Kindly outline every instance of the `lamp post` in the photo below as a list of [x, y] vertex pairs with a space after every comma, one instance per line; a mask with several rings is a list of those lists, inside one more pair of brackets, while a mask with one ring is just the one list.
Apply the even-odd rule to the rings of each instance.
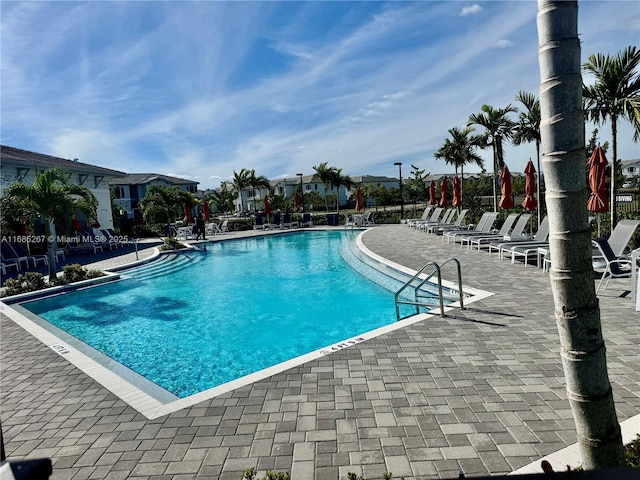
[[[300, 205], [302, 213], [304, 213], [304, 204], [303, 185], [303, 175], [304, 174], [300, 173], [295, 174], [299, 177], [300, 181]], [[298, 211], [299, 215], [300, 215], [300, 210]], [[300, 217], [299, 217], [299, 221], [300, 221]], [[298, 224], [301, 225], [301, 223]]]
[[400, 162], [395, 162], [394, 165], [398, 166], [399, 170], [399, 185], [400, 199], [400, 203], [401, 219], [403, 218], [404, 212], [403, 188], [402, 179], [402, 168], [401, 170], [402, 163]]

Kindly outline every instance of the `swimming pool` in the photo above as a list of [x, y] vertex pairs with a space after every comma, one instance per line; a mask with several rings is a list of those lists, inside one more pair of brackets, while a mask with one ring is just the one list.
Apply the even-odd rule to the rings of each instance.
[[346, 231], [293, 232], [292, 233], [218, 242], [207, 245], [206, 251], [167, 256], [164, 261], [124, 272], [125, 279], [65, 294], [24, 303], [23, 307], [159, 386], [180, 399], [223, 384], [310, 352], [317, 351], [396, 321], [393, 291], [401, 284], [384, 274], [379, 279], [384, 287], [351, 268], [353, 243], [358, 232]]

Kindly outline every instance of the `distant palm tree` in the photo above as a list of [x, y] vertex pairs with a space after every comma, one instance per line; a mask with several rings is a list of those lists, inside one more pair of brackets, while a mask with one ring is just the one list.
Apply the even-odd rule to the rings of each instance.
[[19, 210], [32, 221], [38, 218], [43, 219], [47, 240], [48, 272], [50, 281], [57, 277], [57, 238], [56, 225], [66, 231], [70, 227], [73, 215], [77, 212], [82, 213], [87, 219], [89, 223], [95, 223], [98, 200], [88, 188], [70, 182], [71, 173], [58, 167], [54, 167], [36, 175], [33, 185], [28, 185], [18, 182], [11, 184], [3, 194], [3, 205], [12, 205], [12, 210]]
[[355, 188], [356, 184], [349, 175], [342, 175], [342, 169], [338, 168], [339, 169], [335, 169], [334, 173], [330, 182], [331, 185], [336, 188], [337, 193], [336, 198], [336, 211], [338, 214], [339, 219], [339, 191], [341, 187], [345, 187], [347, 189]]
[[541, 213], [543, 206], [540, 196], [540, 190], [541, 186], [540, 177], [541, 173], [540, 166], [540, 148], [541, 142], [540, 123], [541, 119], [540, 104], [539, 100], [531, 93], [523, 91], [519, 91], [514, 100], [521, 102], [527, 110], [519, 112], [519, 119], [514, 131], [513, 140], [514, 145], [520, 145], [526, 142], [535, 142], [536, 150], [538, 179], [537, 186], [538, 210], [538, 226], [540, 225], [541, 219]]
[[194, 198], [193, 194], [182, 190], [177, 186], [173, 186], [151, 185], [147, 190], [144, 197], [140, 202], [143, 219], [148, 222], [150, 221], [167, 225], [176, 219], [181, 218], [184, 214], [184, 205], [194, 205]]
[[448, 164], [454, 165], [456, 176], [459, 168], [461, 172], [461, 188], [462, 190], [464, 175], [464, 165], [469, 164], [476, 164], [484, 170], [484, 165], [482, 157], [476, 153], [476, 148], [484, 148], [486, 144], [485, 136], [481, 135], [471, 135], [475, 130], [471, 127], [462, 128], [454, 127], [448, 130], [451, 139], [447, 138], [444, 143], [434, 155], [436, 159], [444, 160]]
[[248, 181], [250, 186], [254, 191], [254, 211], [256, 208], [255, 201], [256, 191], [258, 192], [263, 189], [266, 189], [271, 194], [271, 185], [267, 177], [263, 176], [257, 176], [254, 169], [250, 169], [248, 177]]
[[240, 206], [241, 212], [245, 211], [244, 199], [242, 193], [243, 191], [248, 189], [251, 187], [250, 180], [250, 175], [251, 171], [247, 169], [243, 168], [239, 172], [233, 171], [233, 177], [232, 184], [234, 188], [237, 192], [240, 198], [241, 205]]
[[313, 181], [318, 181], [322, 183], [324, 188], [324, 197], [325, 209], [328, 213], [327, 189], [334, 186], [332, 183], [336, 175], [336, 167], [328, 167], [327, 162], [323, 162], [318, 165], [313, 167], [315, 172], [312, 178]]
[[610, 187], [611, 193], [611, 230], [615, 227], [617, 221], [615, 177], [618, 163], [617, 152], [617, 136], [618, 120], [622, 118], [627, 119], [632, 123], [634, 130], [634, 142], [640, 138], [640, 72], [637, 70], [640, 64], [640, 50], [634, 46], [630, 46], [613, 57], [601, 54], [590, 55], [582, 67], [584, 71], [592, 74], [595, 78], [594, 84], [589, 86], [583, 84], [583, 95], [585, 116], [599, 125], [609, 119], [611, 123], [613, 156], [611, 163]]
[[505, 165], [504, 159], [503, 142], [512, 138], [516, 123], [508, 117], [508, 113], [516, 113], [517, 109], [510, 104], [506, 107], [497, 109], [486, 104], [481, 107], [481, 113], [470, 115], [467, 125], [469, 126], [475, 124], [484, 127], [486, 131], [487, 146], [491, 145], [493, 152], [493, 183], [494, 211], [497, 211], [497, 198], [496, 181], [498, 173]]

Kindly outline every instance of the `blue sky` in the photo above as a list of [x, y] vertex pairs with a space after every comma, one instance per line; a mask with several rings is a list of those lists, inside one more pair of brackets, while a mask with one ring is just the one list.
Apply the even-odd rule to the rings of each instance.
[[[451, 170], [433, 157], [453, 126], [463, 127], [471, 113], [478, 113], [485, 102], [497, 108], [512, 103], [519, 89], [537, 94], [539, 83], [535, 1], [485, 2], [446, 1], [398, 2], [5, 2], [1, 6], [1, 143], [128, 172], [155, 172], [197, 180], [202, 188], [215, 187], [244, 167], [271, 179], [313, 173], [313, 166], [325, 161], [351, 176], [364, 174], [398, 176], [394, 162], [403, 162], [403, 175], [408, 175], [411, 163], [434, 174]], [[640, 3], [633, 1], [580, 1], [579, 24], [583, 58], [598, 52], [614, 54], [629, 45], [638, 45], [640, 37]], [[531, 145], [506, 148], [506, 161], [512, 171], [522, 171], [527, 160], [535, 157], [535, 147]], [[626, 121], [619, 130], [619, 158], [640, 158], [640, 146], [632, 141], [631, 127]], [[610, 125], [600, 127], [600, 141], [610, 140]], [[491, 152], [481, 152], [491, 169]]]

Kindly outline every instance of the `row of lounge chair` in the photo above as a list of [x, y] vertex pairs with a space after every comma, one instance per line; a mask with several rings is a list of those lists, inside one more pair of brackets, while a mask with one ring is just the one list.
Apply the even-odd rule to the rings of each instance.
[[292, 228], [300, 226], [303, 227], [313, 227], [313, 222], [310, 213], [303, 213], [301, 221], [295, 220], [292, 219], [291, 214], [281, 214], [280, 212], [276, 212], [267, 217], [267, 221], [265, 222], [264, 216], [260, 214], [256, 215], [255, 220], [254, 229], [259, 230], [267, 230], [277, 228]]
[[[538, 267], [546, 270], [551, 261], [549, 254], [549, 227], [548, 218], [544, 217], [535, 235], [526, 235], [525, 230], [531, 216], [527, 213], [521, 214], [515, 213], [509, 214], [499, 230], [493, 229], [498, 214], [494, 212], [485, 212], [476, 226], [461, 226], [458, 221], [465, 216], [462, 210], [456, 222], [450, 222], [453, 214], [445, 215], [445, 223], [438, 223], [437, 218], [444, 213], [442, 208], [427, 208], [421, 219], [411, 219], [404, 222], [411, 228], [420, 229], [430, 233], [441, 233], [448, 243], [455, 242], [470, 249], [485, 250], [490, 254], [497, 253], [500, 259], [510, 259], [513, 264], [517, 260], [522, 260], [525, 267], [535, 260]], [[619, 222], [611, 233], [609, 239], [599, 238], [593, 241], [593, 257], [594, 269], [603, 270], [597, 292], [605, 281], [605, 288], [611, 278], [629, 277], [634, 266], [627, 250], [630, 241], [640, 224], [640, 220], [623, 219]]]
[[[63, 245], [59, 244], [58, 248], [56, 252], [56, 257], [65, 260], [67, 254], [81, 254], [103, 252], [105, 248], [113, 249], [122, 247], [129, 242], [124, 241], [117, 235], [113, 229], [95, 229], [79, 232]], [[27, 251], [21, 243], [3, 240], [1, 252], [3, 274], [13, 270], [20, 273], [23, 269], [37, 268], [39, 264], [45, 265], [49, 264], [48, 256], [44, 254], [32, 254]]]

